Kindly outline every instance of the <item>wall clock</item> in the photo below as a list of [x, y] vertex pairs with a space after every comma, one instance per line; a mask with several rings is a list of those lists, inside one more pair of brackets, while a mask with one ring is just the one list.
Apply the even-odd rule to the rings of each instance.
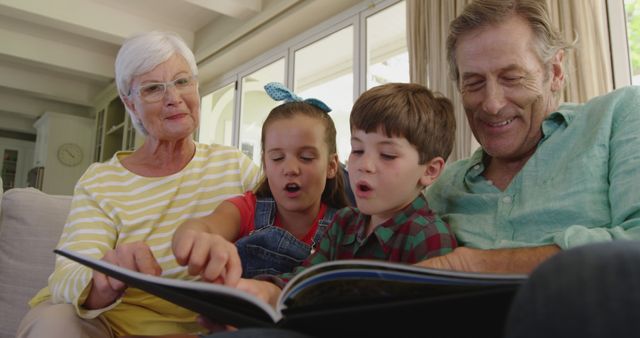
[[73, 167], [78, 165], [82, 162], [83, 158], [83, 153], [82, 149], [78, 144], [72, 143], [66, 143], [59, 146], [57, 153], [57, 157], [60, 162], [65, 165]]

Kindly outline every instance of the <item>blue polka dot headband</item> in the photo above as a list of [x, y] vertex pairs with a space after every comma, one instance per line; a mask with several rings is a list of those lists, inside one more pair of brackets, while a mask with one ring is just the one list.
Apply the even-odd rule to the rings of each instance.
[[277, 82], [272, 82], [265, 85], [264, 88], [266, 92], [272, 99], [276, 101], [295, 102], [303, 102], [314, 106], [318, 108], [327, 113], [328, 113], [332, 110], [325, 103], [320, 100], [313, 98], [303, 99], [295, 94], [288, 88], [282, 84]]

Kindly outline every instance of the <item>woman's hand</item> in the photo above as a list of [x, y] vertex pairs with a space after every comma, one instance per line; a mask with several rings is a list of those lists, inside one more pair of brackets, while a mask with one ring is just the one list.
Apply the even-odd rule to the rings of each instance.
[[[106, 252], [102, 260], [121, 267], [151, 275], [160, 275], [162, 270], [152, 253], [148, 245], [142, 242], [135, 242], [121, 245], [112, 250]], [[112, 304], [123, 295], [127, 285], [116, 279], [94, 270], [92, 280], [91, 288], [83, 306], [88, 309], [98, 309], [106, 307]]]
[[194, 275], [200, 275], [204, 280], [235, 287], [239, 280], [242, 274], [242, 268], [240, 259], [235, 244], [218, 235], [192, 229], [191, 230], [186, 222], [174, 235], [172, 243], [172, 248], [177, 261], [180, 265], [187, 266], [189, 274]]

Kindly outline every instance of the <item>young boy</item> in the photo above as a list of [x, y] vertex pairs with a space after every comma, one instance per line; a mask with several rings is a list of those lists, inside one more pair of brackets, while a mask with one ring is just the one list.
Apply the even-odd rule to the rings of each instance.
[[455, 131], [455, 120], [451, 102], [443, 97], [436, 97], [425, 87], [417, 84], [389, 83], [371, 89], [362, 94], [354, 104], [350, 118], [352, 150], [348, 161], [349, 181], [355, 195], [357, 208], [349, 207], [339, 210], [316, 250], [303, 264], [291, 273], [274, 276], [257, 276], [258, 280], [241, 280], [237, 287], [275, 304], [281, 288], [294, 275], [307, 267], [326, 261], [355, 258], [384, 260], [396, 262], [413, 263], [450, 252], [458, 245], [449, 226], [430, 210], [422, 191], [438, 177], [452, 148]]

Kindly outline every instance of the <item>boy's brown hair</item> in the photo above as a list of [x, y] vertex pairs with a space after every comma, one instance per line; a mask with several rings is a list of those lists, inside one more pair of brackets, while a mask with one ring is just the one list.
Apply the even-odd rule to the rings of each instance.
[[419, 164], [424, 164], [436, 157], [441, 157], [446, 160], [451, 153], [455, 136], [456, 123], [452, 104], [450, 100], [440, 95], [435, 95], [428, 89], [422, 85], [409, 83], [389, 83], [369, 89], [358, 98], [353, 107], [350, 117], [350, 131], [361, 130], [367, 133], [376, 132], [380, 129], [388, 137], [403, 137], [416, 148], [419, 154]]
[[[324, 140], [327, 145], [329, 155], [337, 154], [336, 135], [336, 129], [333, 121], [328, 113], [311, 104], [303, 102], [288, 102], [277, 106], [271, 111], [263, 123], [262, 127], [261, 146], [261, 153], [262, 163], [264, 166], [265, 140], [266, 131], [270, 124], [278, 120], [294, 118], [294, 116], [301, 115], [317, 119], [325, 128], [325, 136]], [[330, 207], [338, 209], [349, 205], [345, 192], [345, 184], [341, 170], [338, 164], [338, 170], [334, 178], [327, 179], [325, 188], [321, 197], [321, 201]], [[268, 180], [264, 174], [254, 191], [257, 197], [273, 197], [269, 187]]]

